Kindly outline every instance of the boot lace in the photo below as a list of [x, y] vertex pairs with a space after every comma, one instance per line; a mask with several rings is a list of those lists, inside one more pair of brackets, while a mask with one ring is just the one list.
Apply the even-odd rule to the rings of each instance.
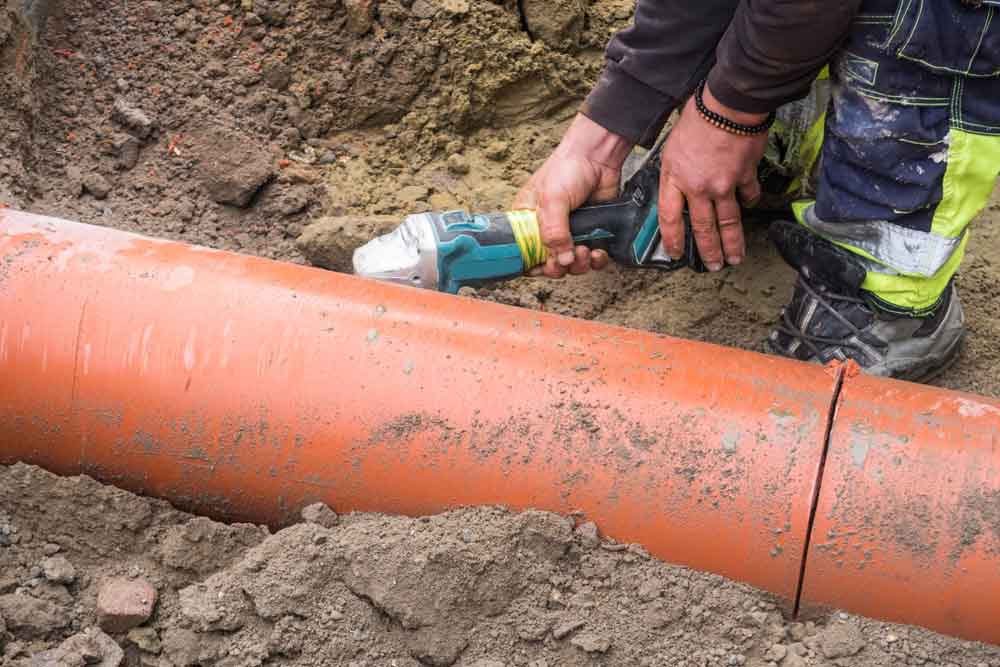
[[842, 338], [835, 338], [819, 336], [808, 333], [794, 321], [787, 307], [782, 313], [782, 321], [774, 328], [779, 332], [799, 341], [809, 349], [817, 359], [823, 359], [819, 345], [847, 347], [858, 350], [863, 350], [862, 345], [849, 339], [853, 338], [860, 339], [865, 338], [864, 332], [852, 322], [842, 315], [834, 305], [836, 303], [850, 303], [866, 305], [866, 301], [862, 298], [840, 294], [826, 290], [821, 291], [816, 289], [800, 274], [797, 282], [811, 298], [828, 313], [850, 330], [851, 334]]

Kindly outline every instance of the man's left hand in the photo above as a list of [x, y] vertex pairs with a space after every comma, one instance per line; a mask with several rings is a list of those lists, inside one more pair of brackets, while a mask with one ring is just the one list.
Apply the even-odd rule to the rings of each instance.
[[[659, 200], [659, 218], [664, 247], [670, 257], [682, 257], [684, 240], [683, 210], [686, 201], [696, 243], [704, 263], [712, 271], [719, 271], [725, 264], [736, 265], [741, 263], [745, 255], [745, 243], [742, 227], [740, 201], [750, 208], [760, 199], [761, 189], [757, 177], [757, 168], [767, 146], [767, 132], [749, 136], [740, 136], [716, 127], [703, 118], [698, 111], [692, 98], [685, 107], [663, 150]], [[743, 113], [726, 107], [714, 98], [706, 85], [703, 99], [708, 108], [736, 122], [749, 125], [761, 124], [768, 116]]]

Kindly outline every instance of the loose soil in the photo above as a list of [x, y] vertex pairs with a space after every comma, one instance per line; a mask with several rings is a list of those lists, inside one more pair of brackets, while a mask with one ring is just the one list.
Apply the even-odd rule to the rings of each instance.
[[[307, 260], [296, 241], [308, 224], [323, 221], [339, 232], [301, 245], [317, 262], [410, 212], [458, 207], [501, 210], [555, 144], [601, 66], [603, 44], [632, 14], [628, 0], [245, 0], [219, 3], [206, 0], [8, 0], [0, 5], [0, 205], [294, 262]], [[636, 547], [609, 543], [555, 515], [477, 508], [417, 519], [362, 514], [301, 524], [273, 534], [259, 526], [218, 524], [83, 478], [60, 479], [27, 465], [0, 468], [0, 665], [96, 664], [169, 665], [559, 665], [941, 665], [1000, 667], [999, 649], [835, 613], [803, 624], [789, 622], [766, 595], [738, 584], [657, 562]], [[791, 290], [791, 274], [755, 228], [746, 265], [718, 276], [617, 271], [554, 282], [527, 279], [476, 292], [478, 298], [757, 350]], [[998, 273], [991, 250], [1000, 240], [996, 202], [978, 223], [959, 283], [968, 314], [969, 338], [964, 357], [938, 384], [1000, 397]], [[94, 630], [98, 589], [113, 576], [148, 579], [160, 599], [144, 631], [112, 636], [111, 646]]]

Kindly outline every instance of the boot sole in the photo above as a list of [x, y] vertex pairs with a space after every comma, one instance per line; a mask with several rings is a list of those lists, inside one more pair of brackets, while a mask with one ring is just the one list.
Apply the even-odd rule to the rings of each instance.
[[917, 368], [905, 373], [893, 376], [897, 379], [917, 383], [925, 384], [937, 379], [955, 365], [959, 359], [965, 343], [966, 332], [963, 331], [959, 338], [954, 342], [946, 355], [939, 360], [921, 368]]

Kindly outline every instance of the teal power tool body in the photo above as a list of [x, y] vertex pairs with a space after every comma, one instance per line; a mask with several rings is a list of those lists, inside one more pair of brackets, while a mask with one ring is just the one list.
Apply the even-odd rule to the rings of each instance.
[[[539, 237], [537, 221], [531, 211], [513, 211], [504, 213], [474, 214], [459, 210], [440, 213], [425, 213], [408, 216], [402, 225], [391, 233], [375, 239], [355, 251], [353, 259], [355, 273], [360, 276], [456, 294], [461, 288], [518, 277], [545, 261], [546, 254]], [[620, 197], [615, 201], [579, 208], [570, 215], [570, 228], [575, 244], [605, 249], [616, 263], [622, 266], [672, 271], [687, 267], [702, 273], [705, 269], [693, 240], [689, 220], [685, 214], [685, 249], [682, 258], [672, 260], [662, 249], [657, 212], [659, 169], [658, 155], [654, 155], [627, 181]]]

